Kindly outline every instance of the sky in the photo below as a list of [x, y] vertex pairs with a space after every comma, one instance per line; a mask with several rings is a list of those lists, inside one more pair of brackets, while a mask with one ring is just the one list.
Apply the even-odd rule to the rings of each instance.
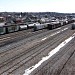
[[75, 13], [75, 0], [0, 0], [0, 12], [6, 12], [4, 11], [9, 12], [54, 12], [67, 13]]

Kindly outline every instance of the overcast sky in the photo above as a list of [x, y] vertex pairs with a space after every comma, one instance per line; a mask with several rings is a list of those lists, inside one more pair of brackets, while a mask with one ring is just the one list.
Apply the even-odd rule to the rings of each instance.
[[11, 12], [55, 12], [68, 13], [75, 13], [75, 0], [0, 0], [0, 12], [6, 11]]

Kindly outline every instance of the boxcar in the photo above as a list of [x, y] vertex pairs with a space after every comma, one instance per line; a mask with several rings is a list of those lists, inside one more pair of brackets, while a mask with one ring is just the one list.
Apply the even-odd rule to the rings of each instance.
[[66, 21], [63, 21], [63, 25], [66, 25]]
[[0, 28], [0, 34], [5, 34], [6, 32], [6, 27], [2, 26]]
[[8, 33], [18, 31], [19, 29], [19, 25], [8, 25], [7, 27], [7, 31]]
[[68, 24], [75, 22], [75, 20], [71, 19], [73, 20], [68, 20]]
[[3, 23], [0, 23], [0, 34], [5, 34], [6, 32], [5, 22], [1, 22]]
[[52, 30], [53, 29], [57, 28], [61, 26], [61, 23], [57, 22], [52, 22], [48, 24], [48, 29]]
[[55, 28], [55, 25], [50, 23], [49, 25], [48, 23], [48, 29], [51, 30]]

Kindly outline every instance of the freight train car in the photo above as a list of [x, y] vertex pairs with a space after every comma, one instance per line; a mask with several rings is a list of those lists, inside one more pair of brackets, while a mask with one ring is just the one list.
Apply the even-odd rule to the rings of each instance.
[[2, 26], [0, 26], [0, 34], [5, 34], [6, 32], [6, 27]]
[[63, 21], [63, 26], [66, 25], [66, 21]]
[[75, 28], [75, 23], [73, 23], [72, 26], [72, 30], [74, 30]]
[[19, 25], [7, 25], [6, 28], [6, 32], [8, 33], [12, 32], [19, 31]]
[[68, 24], [68, 20], [60, 20], [61, 26], [67, 25]]
[[38, 23], [35, 23], [34, 26], [34, 31], [46, 28], [48, 27], [46, 23], [42, 24]]
[[52, 22], [48, 24], [48, 29], [51, 30], [57, 28], [61, 26], [61, 23], [59, 22]]
[[29, 29], [34, 28], [34, 23], [30, 24], [27, 24], [28, 28]]
[[0, 25], [0, 34], [5, 34], [6, 32], [5, 22], [1, 22]]
[[29, 27], [25, 24], [20, 24], [19, 26], [19, 30], [27, 30], [28, 28]]
[[71, 19], [73, 20], [68, 20], [68, 24], [75, 22], [75, 20]]

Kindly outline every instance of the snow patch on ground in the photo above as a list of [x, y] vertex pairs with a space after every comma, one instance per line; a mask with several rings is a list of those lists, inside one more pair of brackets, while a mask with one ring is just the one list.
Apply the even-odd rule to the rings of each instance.
[[40, 41], [43, 41], [47, 39], [48, 38], [44, 38]]

